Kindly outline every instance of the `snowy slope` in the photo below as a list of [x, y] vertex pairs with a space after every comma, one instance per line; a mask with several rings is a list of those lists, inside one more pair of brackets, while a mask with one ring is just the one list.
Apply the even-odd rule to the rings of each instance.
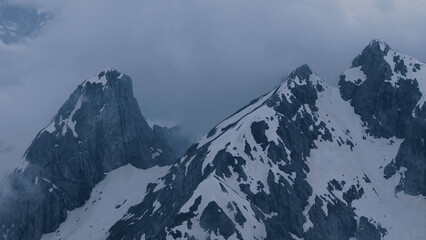
[[384, 178], [383, 168], [395, 158], [401, 143], [402, 139], [393, 138], [389, 139], [377, 138], [367, 135], [359, 116], [355, 114], [349, 104], [341, 99], [338, 89], [328, 87], [317, 103], [319, 118], [329, 120], [328, 126], [335, 129], [338, 134], [333, 139], [349, 137], [354, 144], [353, 148], [347, 145], [339, 146], [338, 142], [316, 142], [317, 149], [312, 150], [308, 163], [310, 170], [307, 179], [313, 189], [313, 194], [310, 199], [313, 203], [312, 196], [322, 196], [329, 200], [331, 194], [327, 189], [328, 183], [334, 179], [339, 182], [346, 181], [345, 186], [339, 191], [331, 191], [333, 196], [329, 201], [336, 197], [343, 201], [343, 192], [348, 191], [350, 186], [357, 185], [365, 190], [363, 196], [353, 203], [357, 216], [364, 216], [373, 220], [388, 231], [383, 239], [422, 239], [426, 234], [426, 198], [422, 196], [410, 196], [400, 192], [396, 193], [394, 189], [399, 183], [400, 175], [396, 175], [388, 180]]
[[[338, 89], [322, 84], [325, 90], [320, 93], [315, 105], [319, 110], [314, 114], [319, 118], [318, 122], [326, 122], [326, 129], [333, 129], [333, 141], [324, 141], [320, 139], [315, 141], [317, 148], [312, 150], [307, 161], [310, 170], [307, 176], [307, 180], [314, 191], [308, 201], [308, 205], [304, 210], [307, 220], [304, 224], [304, 231], [312, 224], [307, 213], [312, 205], [316, 196], [324, 197], [324, 204], [331, 203], [337, 198], [344, 203], [343, 194], [352, 186], [365, 189], [361, 199], [356, 200], [353, 204], [357, 216], [364, 216], [388, 230], [384, 239], [422, 239], [426, 234], [426, 198], [422, 196], [410, 196], [401, 192], [395, 193], [395, 189], [401, 177], [397, 175], [388, 180], [383, 177], [383, 167], [389, 164], [396, 155], [403, 139], [393, 138], [389, 139], [372, 137], [365, 133], [364, 124], [348, 103], [342, 100]], [[279, 142], [280, 140], [276, 134], [278, 123], [272, 119], [280, 118], [278, 114], [264, 104], [260, 107], [254, 105], [220, 124], [219, 128], [234, 123], [238, 123], [217, 138], [211, 143], [208, 151], [209, 155], [213, 156], [228, 143], [237, 149], [227, 149], [235, 157], [251, 158], [244, 152], [244, 143], [261, 148], [250, 135], [250, 124], [256, 121], [266, 121], [269, 127], [265, 134], [269, 141]], [[226, 213], [231, 219], [235, 212], [227, 208], [228, 202], [236, 201], [241, 209], [250, 209], [250, 203], [244, 193], [232, 194], [225, 199], [221, 195], [217, 196], [217, 192], [221, 192], [218, 184], [222, 183], [229, 192], [237, 192], [242, 181], [237, 181], [237, 175], [225, 179], [212, 174], [195, 191], [192, 198], [182, 207], [180, 212], [186, 212], [198, 195], [203, 197], [198, 212], [199, 217], [208, 202], [215, 201]], [[250, 179], [247, 183], [254, 189], [259, 181], [265, 185], [268, 194], [267, 173], [270, 169], [277, 175], [283, 176], [291, 185], [294, 181], [295, 176], [278, 170], [265, 163], [258, 162], [243, 167], [246, 174]], [[250, 235], [261, 238], [266, 236], [262, 225], [255, 218], [256, 214], [248, 211], [242, 214], [249, 220], [251, 215], [250, 228], [237, 227], [244, 239], [250, 239]], [[196, 239], [205, 239], [210, 235], [195, 224], [191, 230], [181, 226], [174, 229], [193, 234], [198, 232], [200, 235], [194, 235]], [[347, 182], [340, 192], [336, 190], [330, 192], [327, 187], [332, 180]], [[298, 115], [311, 114], [310, 108], [305, 106], [300, 109]], [[267, 155], [267, 151], [253, 154], [254, 158], [259, 160]], [[289, 93], [285, 85], [280, 87], [276, 93]], [[344, 144], [348, 139], [354, 146]], [[202, 143], [210, 138], [204, 137]], [[243, 120], [238, 118], [244, 114]], [[208, 158], [203, 164], [208, 164]], [[313, 82], [317, 76], [313, 76]], [[327, 213], [325, 206], [323, 211]]]
[[[385, 178], [384, 168], [394, 160], [404, 139], [395, 137], [378, 137], [371, 134], [367, 125], [355, 111], [351, 102], [342, 99], [340, 89], [329, 86], [305, 65], [295, 70], [288, 80], [267, 94], [261, 97], [219, 124], [188, 151], [188, 155], [180, 159], [165, 176], [151, 187], [143, 202], [131, 208], [127, 214], [111, 228], [109, 239], [158, 238], [176, 239], [181, 237], [199, 239], [347, 239], [422, 239], [426, 232], [426, 198], [421, 195], [412, 196], [396, 190], [404, 173], [403, 167], [390, 178]], [[367, 78], [366, 74], [358, 73], [359, 68], [345, 71], [347, 80], [360, 85], [353, 78]], [[425, 81], [419, 77], [416, 81]]]
[[43, 235], [41, 239], [45, 240], [54, 239], [105, 239], [107, 236], [108, 229], [126, 213], [130, 206], [134, 205], [141, 201], [145, 195], [145, 191], [147, 184], [154, 181], [159, 177], [166, 173], [168, 167], [155, 167], [144, 170], [136, 168], [131, 165], [126, 165], [107, 173], [105, 178], [93, 188], [90, 199], [82, 206], [69, 212], [66, 221], [62, 223], [55, 232]]

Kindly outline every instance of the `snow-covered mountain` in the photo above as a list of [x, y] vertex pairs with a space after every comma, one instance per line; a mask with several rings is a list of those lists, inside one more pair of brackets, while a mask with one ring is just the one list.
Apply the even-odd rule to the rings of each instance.
[[424, 140], [426, 136], [424, 99], [425, 94], [426, 64], [390, 49], [385, 43], [373, 40], [353, 62], [353, 66], [342, 74], [338, 88], [329, 86], [306, 65], [297, 68], [290, 76], [288, 80], [267, 94], [255, 100], [218, 125], [188, 150], [185, 156], [175, 163], [166, 175], [148, 186], [146, 195], [141, 203], [132, 207], [110, 230], [109, 239], [352, 239], [421, 239], [426, 235], [425, 165], [426, 158]]
[[[61, 222], [67, 220], [68, 212], [83, 205], [92, 196], [91, 191], [110, 171], [123, 166], [137, 170], [169, 165], [175, 161], [174, 155], [169, 146], [162, 136], [158, 136], [148, 125], [146, 121], [142, 116], [136, 99], [133, 95], [132, 83], [130, 77], [111, 68], [81, 83], [60, 109], [49, 125], [40, 131], [26, 152], [24, 166], [9, 175], [7, 179], [8, 189], [0, 191], [0, 236], [6, 239], [39, 239], [43, 233], [55, 231]], [[146, 180], [153, 181], [156, 177]]]
[[426, 64], [392, 49], [384, 43], [374, 39], [354, 60], [351, 67], [342, 73], [338, 87], [329, 86], [305, 64], [292, 72], [287, 80], [268, 93], [256, 99], [216, 126], [196, 143], [192, 145], [180, 159], [173, 161], [173, 152], [167, 143], [173, 141], [158, 127], [151, 130], [142, 116], [131, 92], [130, 79], [114, 70], [105, 71], [79, 86], [60, 110], [50, 125], [40, 132], [26, 153], [28, 165], [10, 176], [13, 189], [21, 195], [8, 198], [16, 201], [2, 202], [0, 210], [0, 237], [7, 239], [38, 239], [44, 232], [43, 239], [423, 239], [426, 234], [426, 86]]
[[352, 62], [352, 67], [342, 74], [340, 82], [341, 95], [343, 99], [350, 102], [356, 112], [367, 126], [367, 132], [374, 136], [379, 137], [389, 138], [394, 136], [404, 140], [395, 158], [385, 169], [386, 178], [393, 176], [396, 172], [405, 168], [405, 173], [397, 188], [398, 192], [403, 189], [405, 193], [412, 195], [421, 194], [426, 197], [426, 157], [426, 150], [424, 142], [426, 131], [426, 104], [426, 68], [423, 62], [391, 49], [388, 45], [379, 41], [374, 41]]

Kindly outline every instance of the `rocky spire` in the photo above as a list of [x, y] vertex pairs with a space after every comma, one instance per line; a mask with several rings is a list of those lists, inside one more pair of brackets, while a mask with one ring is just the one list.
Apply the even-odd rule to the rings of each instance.
[[424, 163], [426, 157], [424, 144], [422, 139], [426, 139], [426, 107], [424, 103], [426, 99], [426, 65], [419, 60], [403, 54], [390, 48], [387, 44], [374, 39], [353, 61], [352, 67], [343, 72], [340, 78], [339, 85], [341, 95], [343, 99], [350, 102], [356, 112], [366, 124], [367, 132], [373, 136], [389, 138], [391, 137], [404, 138], [404, 142], [402, 143], [394, 160], [384, 168], [384, 174], [386, 178], [390, 178], [400, 170], [404, 168], [406, 173], [401, 177], [400, 183], [395, 190], [404, 192], [413, 195], [426, 195], [425, 178], [426, 167]]
[[310, 68], [307, 64], [304, 64], [294, 70], [289, 76], [290, 79], [295, 79], [297, 77], [302, 80], [309, 80], [310, 75], [313, 73]]
[[[28, 165], [25, 169], [10, 176], [13, 194], [2, 206], [0, 215], [7, 216], [0, 219], [0, 226], [4, 225], [2, 233], [7, 232], [10, 239], [38, 239], [43, 233], [54, 231], [67, 215], [67, 210], [71, 210], [82, 205], [90, 196], [90, 192], [95, 185], [104, 178], [106, 172], [127, 164], [131, 164], [139, 168], [149, 168], [156, 165], [164, 166], [173, 163], [174, 155], [164, 138], [153, 132], [141, 114], [137, 101], [133, 94], [132, 81], [130, 77], [113, 69], [108, 69], [85, 81], [77, 87], [60, 109], [50, 124], [37, 135], [28, 149], [25, 155]], [[15, 214], [26, 217], [13, 218]], [[29, 192], [26, 186], [33, 186]]]

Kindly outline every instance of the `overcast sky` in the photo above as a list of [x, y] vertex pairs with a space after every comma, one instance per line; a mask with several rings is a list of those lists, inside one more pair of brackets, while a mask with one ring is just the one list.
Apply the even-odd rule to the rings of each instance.
[[[0, 161], [19, 158], [40, 129], [46, 126], [59, 108], [79, 83], [109, 66], [133, 77], [134, 90], [144, 116], [149, 120], [165, 123], [190, 122], [197, 134], [207, 131], [218, 122], [253, 99], [273, 88], [294, 68], [305, 63], [332, 85], [336, 85], [340, 73], [351, 64], [352, 59], [375, 37], [388, 43], [392, 47], [422, 60], [426, 60], [426, 0], [322, 0], [255, 0], [196, 0], [192, 1], [132, 0], [39, 0], [36, 7], [51, 11], [55, 18], [45, 27], [38, 37], [20, 45], [0, 45]], [[13, 0], [12, 2], [35, 5], [34, 1]]]

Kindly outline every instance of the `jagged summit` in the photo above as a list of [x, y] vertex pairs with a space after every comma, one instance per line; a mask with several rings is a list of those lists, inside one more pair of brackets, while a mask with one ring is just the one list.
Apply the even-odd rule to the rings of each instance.
[[308, 80], [311, 74], [313, 73], [309, 66], [306, 64], [304, 64], [294, 70], [289, 76], [290, 79], [295, 79], [297, 77], [302, 80]]
[[52, 134], [55, 132], [56, 135], [61, 134], [64, 136], [67, 132], [71, 132], [73, 136], [77, 138], [79, 129], [77, 128], [79, 112], [84, 111], [84, 109], [90, 105], [90, 110], [97, 110], [96, 116], [104, 115], [104, 110], [109, 106], [106, 102], [115, 98], [120, 99], [130, 99], [129, 103], [137, 112], [138, 106], [134, 99], [132, 87], [132, 81], [130, 77], [119, 72], [113, 68], [109, 68], [86, 80], [76, 88], [76, 90], [71, 94], [69, 99], [65, 103], [59, 110], [57, 114], [49, 125], [39, 133], [37, 138], [45, 132]]
[[281, 85], [278, 89], [275, 95], [279, 95], [280, 98], [285, 97], [287, 102], [295, 104], [301, 104], [305, 103], [310, 104], [314, 104], [318, 97], [318, 93], [324, 92], [324, 89], [329, 87], [316, 73], [312, 71], [308, 65], [304, 64], [293, 71], [289, 76], [288, 80]]
[[291, 72], [288, 78], [288, 84], [287, 84], [290, 88], [294, 87], [292, 82], [293, 82], [297, 85], [303, 85], [307, 84], [316, 85], [318, 84], [323, 85], [327, 85], [319, 76], [319, 75], [312, 71], [310, 67], [306, 64], [303, 64]]
[[200, 139], [198, 146], [200, 148], [211, 140], [216, 138], [233, 126], [234, 126], [243, 118], [260, 108], [266, 106], [273, 107], [281, 113], [292, 114], [296, 114], [299, 107], [304, 104], [314, 106], [319, 94], [329, 87], [319, 76], [310, 69], [308, 65], [304, 64], [292, 71], [288, 78], [275, 88], [266, 94], [254, 100], [248, 105], [238, 111], [218, 124], [207, 134]]
[[395, 191], [402, 190], [408, 194], [414, 195], [421, 194], [426, 195], [426, 179], [424, 175], [426, 171], [424, 147], [422, 143], [426, 137], [424, 130], [426, 115], [426, 64], [419, 60], [392, 49], [386, 44], [376, 41], [372, 41], [353, 62], [352, 67], [343, 72], [340, 78], [339, 85], [341, 95], [343, 99], [350, 102], [356, 112], [367, 125], [366, 132], [377, 137], [396, 137], [405, 139], [394, 161], [384, 168], [387, 179], [395, 175], [400, 169], [405, 169], [405, 174]]
[[100, 75], [110, 72], [116, 72], [120, 73], [118, 70], [113, 67], [110, 67], [106, 68], [98, 74]]
[[[366, 48], [358, 59], [356, 69], [345, 73], [338, 88], [330, 87], [306, 65], [297, 68], [286, 81], [270, 92], [262, 96], [220, 123], [187, 151], [185, 156], [175, 163], [166, 175], [147, 188], [147, 194], [141, 203], [129, 209], [128, 213], [109, 230], [109, 239], [210, 239], [371, 239], [421, 239], [424, 231], [419, 225], [424, 219], [419, 212], [418, 206], [425, 206], [416, 199], [405, 194], [417, 195], [423, 188], [424, 170], [424, 149], [418, 146], [422, 141], [416, 137], [406, 141], [395, 137], [395, 129], [406, 128], [411, 124], [402, 121], [395, 125], [395, 117], [411, 115], [413, 104], [398, 105], [400, 115], [392, 115], [395, 107], [394, 92], [384, 91], [374, 85], [378, 82], [393, 88], [392, 84], [385, 80], [385, 71], [394, 70], [390, 67], [383, 69], [386, 45], [376, 41]], [[401, 88], [397, 96], [402, 97], [413, 97], [413, 103], [419, 99], [406, 88]], [[374, 131], [369, 120], [375, 120], [380, 128]], [[365, 103], [362, 108], [353, 96], [360, 96], [359, 101]], [[384, 167], [388, 164], [393, 165], [385, 170], [388, 174], [384, 177]], [[357, 83], [353, 76], [365, 79]], [[403, 159], [392, 164], [393, 159]]]
[[[328, 87], [328, 85], [325, 81], [321, 79], [321, 77], [311, 70], [309, 66], [305, 64], [297, 68], [289, 75], [286, 88], [291, 89], [297, 87], [299, 88], [303, 86], [308, 85], [307, 87], [312, 86], [315, 91], [320, 92], [326, 87]], [[309, 91], [306, 87], [301, 90], [302, 91]]]
[[108, 68], [102, 71], [98, 74], [86, 80], [81, 84], [84, 85], [88, 83], [102, 83], [102, 85], [107, 85], [108, 82], [113, 82], [117, 80], [125, 79], [129, 79], [130, 77], [126, 75], [123, 74], [117, 70], [113, 68]]
[[368, 48], [376, 48], [378, 47], [381, 51], [386, 52], [386, 49], [390, 49], [389, 45], [385, 42], [380, 40], [381, 39], [374, 39], [365, 47]]
[[[119, 162], [133, 159], [135, 165], [144, 168], [158, 164], [162, 165], [172, 160], [167, 144], [162, 144], [163, 138], [155, 135], [148, 125], [146, 121], [142, 116], [137, 101], [133, 94], [132, 81], [130, 77], [117, 71], [117, 70], [110, 68], [85, 81], [77, 87], [60, 109], [50, 124], [39, 133], [35, 140], [36, 141], [44, 136], [53, 137], [59, 140], [62, 138], [69, 138], [75, 141], [84, 141], [85, 139], [100, 138], [104, 138], [101, 142], [97, 141], [96, 144], [102, 143], [102, 148], [109, 144], [111, 140], [123, 135], [123, 144], [126, 148], [136, 144], [142, 144], [140, 149], [127, 150], [123, 149], [125, 155], [128, 159], [125, 160], [117, 156], [115, 160]], [[159, 152], [156, 158], [157, 163], [152, 162], [150, 152], [154, 151], [152, 154], [157, 151], [164, 150], [164, 154]], [[31, 153], [31, 145], [27, 152], [27, 155]], [[110, 153], [113, 156], [118, 153]]]
[[[40, 131], [26, 152], [25, 158], [28, 163], [20, 172], [10, 175], [10, 181], [14, 187], [11, 191], [17, 196], [22, 196], [16, 199], [6, 199], [0, 209], [0, 215], [7, 216], [18, 214], [26, 217], [21, 219], [7, 218], [0, 218], [1, 233], [11, 239], [37, 239], [44, 233], [54, 231], [67, 216], [67, 212], [84, 204], [89, 197], [93, 187], [102, 180], [108, 172], [128, 164], [140, 169], [169, 165], [174, 162], [174, 155], [163, 135], [159, 135], [150, 128], [140, 111], [137, 101], [133, 94], [132, 81], [130, 77], [112, 69], [108, 69], [79, 85], [62, 106], [52, 121], [47, 127]], [[24, 194], [20, 192], [27, 185], [33, 186], [31, 191]]]
[[[391, 48], [387, 43], [377, 40], [373, 40], [363, 50], [360, 55], [359, 55], [353, 60], [351, 68], [360, 68], [364, 74], [377, 81], [388, 81], [394, 85], [398, 84], [398, 80], [412, 80], [417, 77], [418, 78], [422, 77], [425, 75], [420, 75], [421, 69], [424, 62], [404, 54]], [[361, 81], [356, 82], [359, 84], [363, 81], [360, 77]]]
[[320, 76], [313, 71], [311, 69], [307, 64], [303, 64], [291, 72], [288, 78], [288, 82], [291, 84], [287, 84], [288, 86], [293, 87], [291, 82], [293, 82], [297, 84], [298, 85], [303, 85], [307, 84], [316, 85], [316, 84], [327, 85], [321, 78]]
[[411, 120], [413, 116], [425, 115], [426, 111], [423, 104], [426, 99], [426, 67], [424, 63], [419, 60], [403, 54], [397, 51], [392, 49], [386, 44], [374, 39], [352, 62], [352, 67], [344, 71], [340, 77], [339, 86], [342, 97], [345, 101], [350, 101], [355, 110], [370, 126], [371, 133], [377, 136], [390, 136], [394, 135], [401, 137], [405, 135], [405, 131], [407, 126], [406, 122]]

